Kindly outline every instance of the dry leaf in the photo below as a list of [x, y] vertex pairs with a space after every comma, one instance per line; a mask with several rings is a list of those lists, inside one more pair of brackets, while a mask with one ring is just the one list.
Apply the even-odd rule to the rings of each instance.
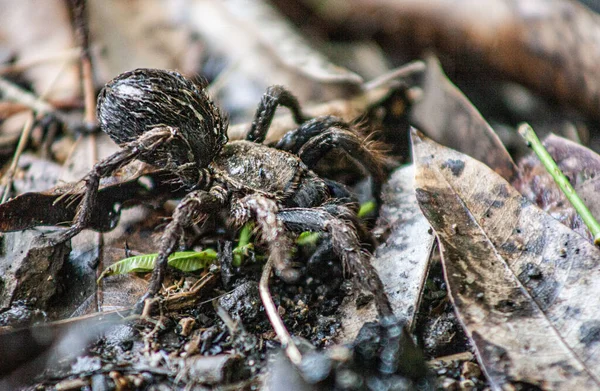
[[[118, 220], [120, 209], [128, 207], [141, 203], [149, 203], [156, 204], [168, 198], [176, 198], [182, 195], [182, 190], [177, 191], [177, 185], [170, 185], [163, 180], [167, 178], [158, 171], [152, 168], [152, 172], [136, 171], [133, 175], [125, 170], [120, 171], [124, 175], [118, 175], [107, 178], [108, 182], [102, 183], [98, 196], [98, 204], [94, 210], [90, 228], [102, 231], [113, 228]], [[38, 226], [50, 226], [70, 223], [74, 218], [79, 199], [83, 194], [83, 188], [77, 183], [65, 184], [46, 191], [25, 193], [12, 199], [5, 203], [0, 205], [0, 232], [18, 231]]]
[[94, 45], [99, 45], [102, 49], [95, 64], [101, 80], [108, 81], [118, 74], [140, 67], [150, 68], [177, 69], [181, 71], [185, 56], [190, 46], [189, 35], [184, 26], [170, 19], [170, 9], [176, 5], [160, 0], [131, 0], [127, 1], [113, 0], [90, 0], [89, 5], [90, 27]]
[[[190, 28], [201, 36], [213, 52], [228, 59], [229, 65], [238, 72], [244, 75], [244, 80], [239, 82], [226, 82], [233, 87], [232, 93], [239, 94], [242, 83], [249, 85], [248, 79], [255, 85], [261, 85], [257, 94], [261, 94], [268, 85], [281, 84], [289, 88], [303, 101], [310, 99], [322, 101], [341, 97], [350, 92], [356, 92], [362, 82], [362, 78], [346, 69], [334, 64], [310, 46], [308, 42], [282, 15], [266, 2], [262, 1], [234, 0], [192, 0], [185, 3], [188, 7], [181, 7], [180, 12], [176, 17], [179, 21], [188, 24]], [[257, 103], [259, 96], [249, 97]], [[229, 74], [229, 79], [235, 75]]]
[[413, 123], [435, 141], [473, 157], [485, 163], [509, 181], [516, 179], [518, 175], [516, 166], [497, 135], [477, 110], [458, 88], [452, 84], [443, 72], [438, 60], [433, 56], [429, 56], [427, 60], [427, 69], [424, 77], [422, 97], [414, 103], [410, 116]]
[[439, 145], [421, 135], [413, 133], [413, 148], [416, 168], [417, 198], [423, 211], [435, 230], [442, 246], [445, 275], [457, 313], [475, 347], [480, 361], [494, 387], [500, 388], [510, 383], [527, 383], [546, 389], [566, 390], [583, 389], [600, 389], [600, 333], [600, 283], [600, 251], [590, 243], [533, 205], [504, 180], [483, 164], [465, 155]]
[[[395, 315], [406, 322], [407, 327], [412, 327], [427, 273], [431, 251], [434, 241], [429, 224], [420, 211], [414, 193], [414, 167], [411, 165], [395, 171], [382, 191], [383, 204], [375, 231], [375, 235], [390, 231], [386, 241], [378, 247], [372, 261], [384, 285]], [[356, 309], [356, 303], [347, 297], [342, 306], [342, 341], [352, 341], [364, 323], [376, 319], [376, 310], [373, 304]]]

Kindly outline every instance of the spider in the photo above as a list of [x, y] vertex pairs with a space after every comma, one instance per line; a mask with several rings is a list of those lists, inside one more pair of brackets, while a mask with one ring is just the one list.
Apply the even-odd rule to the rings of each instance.
[[[56, 242], [68, 240], [89, 225], [101, 179], [135, 159], [151, 164], [174, 175], [186, 190], [160, 240], [159, 253], [147, 292], [139, 302], [157, 294], [165, 276], [168, 256], [174, 252], [186, 227], [199, 223], [209, 215], [226, 209], [234, 225], [240, 226], [252, 219], [257, 223], [262, 239], [267, 245], [277, 275], [288, 282], [298, 279], [299, 273], [289, 260], [293, 244], [288, 231], [324, 231], [330, 239], [329, 245], [362, 288], [374, 293], [380, 312], [389, 312], [389, 302], [383, 293], [381, 281], [369, 262], [369, 255], [361, 249], [361, 241], [368, 240], [368, 235], [357, 219], [355, 210], [347, 204], [349, 195], [344, 186], [319, 176], [311, 170], [324, 154], [335, 148], [342, 148], [372, 173], [374, 193], [378, 196], [383, 176], [380, 158], [348, 124], [333, 116], [310, 119], [303, 114], [294, 95], [281, 86], [269, 87], [259, 103], [254, 120], [245, 140], [227, 142], [228, 121], [206, 92], [205, 83], [194, 82], [173, 71], [150, 69], [138, 69], [120, 75], [105, 85], [98, 97], [97, 111], [100, 127], [121, 147], [119, 151], [96, 164], [84, 178], [85, 192], [71, 226], [54, 238]], [[262, 144], [278, 105], [287, 107], [300, 127], [289, 132], [273, 147]]]

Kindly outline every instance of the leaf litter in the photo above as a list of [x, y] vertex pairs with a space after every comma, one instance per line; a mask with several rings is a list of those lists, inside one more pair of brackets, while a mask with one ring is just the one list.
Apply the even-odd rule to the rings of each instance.
[[[411, 98], [416, 98], [408, 101], [414, 105], [411, 117], [413, 122], [429, 132], [429, 135], [438, 141], [461, 150], [467, 154], [483, 160], [506, 178], [513, 181], [513, 185], [518, 186], [518, 180], [523, 178], [517, 178], [523, 172], [522, 165], [517, 170], [505, 149], [504, 149], [489, 125], [462, 94], [448, 79], [444, 74], [438, 64], [431, 58], [427, 60], [428, 66], [424, 83], [417, 82], [418, 87], [409, 91], [412, 95]], [[517, 313], [523, 315], [525, 310], [536, 307], [532, 304], [528, 307], [527, 301], [519, 301], [513, 297], [515, 291], [524, 292], [525, 288], [533, 292], [526, 292], [536, 300], [535, 304], [545, 311], [547, 306], [550, 310], [554, 310], [556, 312], [551, 316], [545, 313], [546, 323], [544, 323], [544, 317], [536, 318], [538, 323], [546, 324], [547, 330], [550, 330], [549, 335], [552, 335], [552, 330], [563, 331], [563, 328], [566, 330], [576, 330], [576, 324], [567, 324], [560, 319], [560, 311], [568, 311], [560, 307], [556, 310], [555, 301], [563, 300], [563, 296], [560, 295], [566, 289], [565, 287], [574, 277], [581, 279], [581, 273], [576, 273], [576, 267], [563, 258], [570, 259], [571, 255], [577, 252], [581, 253], [580, 247], [572, 251], [570, 245], [565, 245], [563, 249], [558, 249], [558, 253], [562, 260], [552, 258], [556, 254], [540, 250], [545, 245], [545, 241], [534, 238], [539, 236], [530, 234], [523, 237], [523, 232], [530, 232], [526, 230], [518, 232], [516, 237], [518, 240], [512, 242], [513, 237], [503, 230], [499, 235], [504, 236], [496, 238], [498, 243], [501, 243], [499, 250], [492, 246], [491, 249], [484, 246], [486, 240], [491, 241], [494, 236], [486, 230], [487, 239], [477, 240], [474, 242], [484, 249], [475, 254], [493, 252], [499, 254], [506, 263], [505, 269], [508, 270], [510, 259], [512, 264], [522, 268], [521, 273], [517, 275], [517, 283], [513, 286], [509, 293], [513, 294], [506, 301], [492, 303], [496, 305], [490, 312], [493, 316], [502, 316], [502, 314]], [[383, 99], [387, 99], [388, 93], [393, 93], [393, 90], [387, 87], [379, 88], [379, 91], [374, 91], [364, 87], [370, 84], [360, 85], [360, 81], [355, 78], [341, 88], [338, 85], [331, 89], [327, 85], [327, 75], [325, 75], [325, 79], [314, 73], [308, 76], [309, 73], [306, 69], [302, 69], [302, 64], [307, 59], [311, 59], [314, 53], [308, 53], [307, 58], [291, 57], [294, 61], [298, 60], [297, 64], [287, 63], [285, 67], [294, 89], [303, 90], [308, 96], [323, 98], [323, 92], [329, 89], [329, 92], [344, 91], [344, 99], [330, 101], [320, 105], [311, 106], [323, 113], [343, 113], [342, 116], [349, 119], [355, 119], [357, 116], [365, 112], [365, 109], [372, 108], [381, 111], [380, 105]], [[88, 262], [93, 265], [96, 261], [106, 261], [109, 263], [117, 259], [123, 259], [124, 249], [132, 248], [135, 254], [145, 247], [142, 244], [136, 242], [148, 242], [154, 230], [144, 231], [144, 229], [139, 231], [126, 231], [135, 225], [136, 222], [142, 221], [137, 217], [130, 221], [132, 225], [130, 227], [127, 223], [130, 211], [124, 211], [123, 227], [120, 227], [108, 234], [102, 234], [101, 239], [107, 241], [99, 254], [93, 249], [88, 249], [77, 254], [78, 259], [83, 263]], [[210, 341], [215, 338], [215, 334], [225, 331], [224, 327], [213, 328], [218, 324], [214, 323], [214, 319], [208, 320], [198, 315], [197, 313], [191, 314], [197, 325], [191, 327], [200, 327], [192, 331], [192, 338], [189, 340], [190, 345], [179, 351], [182, 355], [189, 354], [196, 359], [187, 361], [190, 364], [196, 361], [198, 362], [191, 367], [185, 367], [186, 360], [173, 360], [167, 362], [169, 368], [182, 368], [181, 375], [177, 377], [178, 380], [193, 381], [199, 378], [206, 380], [206, 384], [214, 384], [202, 376], [207, 374], [199, 369], [203, 364], [208, 362], [203, 358], [194, 355], [196, 351], [203, 351], [205, 354], [206, 350], [203, 349], [216, 349], [220, 345], [216, 343], [208, 347], [199, 347], [198, 341]], [[105, 183], [104, 194], [101, 197], [107, 197], [108, 200], [105, 204], [108, 209], [114, 209], [115, 206], [132, 200], [140, 200], [148, 189], [147, 184], [152, 182], [153, 173], [146, 173], [145, 175], [135, 176], [129, 180], [118, 178], [110, 183]], [[418, 228], [421, 231], [425, 243], [429, 244], [421, 246], [418, 244], [417, 258], [419, 263], [415, 270], [408, 270], [406, 275], [402, 275], [400, 279], [414, 275], [417, 281], [410, 281], [416, 284], [409, 289], [412, 293], [406, 296], [398, 295], [398, 309], [409, 322], [413, 319], [414, 311], [416, 311], [416, 307], [410, 307], [413, 304], [407, 304], [408, 307], [399, 304], [402, 303], [402, 300], [407, 300], [406, 303], [418, 303], [420, 297], [418, 292], [424, 289], [420, 283], [426, 272], [426, 265], [429, 262], [428, 255], [425, 255], [428, 252], [428, 246], [431, 243], [430, 234], [425, 235], [423, 216], [415, 215], [415, 219], [419, 220]], [[228, 292], [223, 292], [224, 296], [222, 298], [226, 297], [229, 299], [222, 301], [220, 298], [218, 302], [225, 306], [225, 303], [228, 303], [227, 310], [236, 315], [243, 314], [242, 318], [250, 313], [243, 313], [252, 306], [248, 304], [252, 301], [252, 297], [256, 298], [254, 295], [252, 285], [241, 281], [232, 284], [224, 283], [224, 286], [232, 290]], [[520, 373], [509, 365], [502, 365], [508, 362], [504, 357], [512, 351], [506, 350], [504, 354], [501, 349], [496, 349], [487, 356], [494, 358], [500, 357], [494, 364], [484, 368], [491, 376], [493, 388], [503, 382], [519, 383], [519, 380], [515, 380], [513, 373]], [[122, 279], [123, 281], [127, 280], [123, 286], [119, 282], [111, 287], [111, 283], [117, 282], [118, 277], [112, 277], [107, 285], [104, 285], [104, 291], [97, 292], [101, 296], [99, 302], [102, 302], [102, 299], [112, 294], [116, 299], [121, 291], [120, 297], [126, 296], [124, 293], [129, 292], [133, 296], [138, 296], [147, 282], [144, 279], [132, 277]], [[98, 372], [90, 378], [85, 378], [85, 370], [98, 371], [97, 364], [80, 366], [79, 369], [73, 369], [69, 376], [83, 376], [75, 379], [67, 379], [56, 385], [62, 388], [74, 387], [78, 385], [80, 386], [92, 386], [112, 384], [107, 382], [109, 376], [102, 377]], [[264, 55], [257, 56], [262, 61], [264, 66], [258, 66], [262, 74], [271, 74], [263, 69], [277, 69], [275, 63], [280, 62], [283, 51], [278, 52], [279, 47], [273, 46], [273, 38], [278, 36], [276, 33], [273, 36], [262, 36], [257, 38], [255, 35], [251, 39], [257, 39], [258, 46], [267, 49]], [[150, 62], [152, 56], [156, 57], [153, 60], [167, 64], [176, 64], [174, 67], [185, 67], [186, 65], [173, 59], [177, 56], [177, 47], [185, 47], [180, 45], [182, 41], [188, 40], [184, 45], [190, 45], [189, 36], [183, 40], [174, 40], [179, 43], [166, 49], [164, 47], [158, 49], [151, 44], [145, 48], [149, 50], [141, 55], [148, 54]], [[573, 314], [570, 314], [576, 320], [580, 321], [581, 327], [579, 327], [579, 339], [582, 340], [590, 346], [594, 346], [598, 329], [597, 320], [593, 318], [582, 318], [581, 312], [587, 317], [588, 313], [578, 308]], [[404, 244], [396, 239], [398, 246], [390, 246], [389, 243], [378, 250], [378, 255], [382, 256], [380, 262], [391, 268], [397, 268], [399, 263], [394, 263], [405, 257], [406, 259], [415, 259], [408, 256], [408, 252], [402, 249]], [[595, 184], [594, 182], [595, 169], [585, 169], [584, 174], [577, 173], [577, 168], [573, 168], [573, 175], [570, 176], [577, 188], [578, 184], [580, 191], [588, 191], [587, 199], [593, 201]], [[214, 363], [207, 366], [214, 368], [216, 372], [212, 372], [208, 376], [213, 376], [213, 379], [219, 379], [218, 381], [235, 381], [232, 378], [227, 378], [227, 368], [230, 363], [239, 363], [238, 358], [234, 355], [227, 356], [221, 354], [215, 356]], [[169, 294], [182, 295], [183, 299], [191, 303], [190, 298], [186, 293], [190, 286], [193, 286], [193, 280], [199, 277], [201, 281], [204, 277], [201, 276], [180, 276], [176, 272], [171, 286], [168, 287]], [[564, 206], [560, 199], [560, 193], [555, 197], [553, 193], [543, 185], [544, 182], [539, 182], [537, 187], [543, 191], [546, 189], [551, 196], [546, 199], [543, 197], [542, 201], [550, 205], [550, 210], [556, 211], [567, 216], [573, 216], [572, 218], [567, 217], [566, 222], [574, 229], [577, 230], [576, 221], [577, 216], [569, 215], [568, 209], [561, 209]], [[312, 304], [304, 302], [304, 296], [301, 299], [302, 304], [292, 305], [287, 299], [282, 299], [279, 309], [284, 312], [295, 312], [294, 317], [288, 319], [294, 319], [301, 325], [305, 320], [305, 308], [310, 307], [312, 311], [314, 308]], [[410, 222], [410, 218], [403, 215], [401, 220], [394, 220], [397, 216], [393, 216], [388, 222], [390, 227], [386, 227], [386, 221], [378, 222], [378, 232], [384, 232], [382, 235], [385, 240], [390, 229], [392, 233], [389, 235], [389, 240], [392, 241], [401, 228], [398, 221]], [[140, 38], [130, 38], [140, 36], [140, 33], [134, 29], [134, 25], [129, 33], [123, 34], [129, 42], [129, 50], [126, 44], [123, 49], [135, 54], [132, 56], [121, 56], [121, 60], [125, 61], [140, 61], [140, 57], [137, 56], [141, 51], [131, 49], [137, 47], [134, 42]], [[126, 372], [120, 373], [111, 372], [110, 377], [115, 385], [124, 384], [144, 384], [142, 379]], [[445, 260], [452, 258], [464, 257], [461, 251], [471, 251], [468, 246], [464, 248], [460, 245], [448, 241], [442, 244], [446, 246], [444, 247]], [[44, 214], [51, 206], [62, 205], [61, 203], [55, 203], [58, 198], [67, 194], [69, 197], [76, 196], [78, 188], [63, 188], [62, 190], [58, 190], [58, 194], [50, 195], [51, 198], [44, 198], [47, 202], [47, 208], [44, 208]], [[336, 324], [332, 316], [325, 316], [316, 322], [321, 334], [327, 341], [333, 341], [329, 339], [324, 331], [328, 327], [334, 329], [341, 326]], [[212, 273], [214, 270], [206, 275], [211, 280], [220, 279], [228, 281], [240, 278], [240, 275], [231, 272], [231, 269], [227, 270], [227, 266], [220, 272]], [[441, 169], [452, 173], [452, 175], [464, 175], [463, 171], [466, 169], [460, 164], [462, 158], [454, 158], [452, 161], [446, 161], [445, 168]], [[588, 362], [580, 359], [578, 355], [580, 351], [574, 348], [573, 350], [575, 353], [575, 363], [571, 370], [573, 371], [581, 369], [578, 365], [583, 365], [582, 374], [580, 377], [574, 377], [570, 380], [577, 384], [576, 381], [587, 382], [585, 380], [585, 365], [588, 365]], [[70, 221], [74, 214], [74, 209], [69, 210], [66, 203], [62, 210], [59, 207], [59, 216], [50, 219], [52, 225], [57, 221]], [[161, 26], [153, 32], [158, 31], [170, 24], [165, 17], [165, 14], [154, 12], [161, 7], [146, 7], [145, 12], [151, 8], [154, 10], [147, 14], [153, 14], [154, 20], [159, 22], [157, 24]], [[285, 130], [289, 129], [291, 125], [281, 125], [285, 122], [285, 117], [288, 115], [284, 114], [280, 116], [284, 121], [275, 125], [269, 140], [277, 140]], [[150, 372], [156, 376], [175, 376], [174, 372], [165, 369], [164, 367], [137, 367], [140, 372], [142, 369]], [[160, 227], [160, 214], [146, 209], [143, 214], [148, 221], [149, 226]], [[253, 16], [240, 23], [242, 29], [258, 28], [252, 26], [258, 22], [260, 26], [260, 17]], [[131, 306], [131, 301], [124, 300], [120, 304], [116, 301], [105, 302], [104, 309], [111, 308], [111, 305], [115, 304], [113, 308], [125, 309]], [[552, 388], [552, 382], [560, 384], [563, 374], [555, 374], [554, 377], [548, 377], [546, 383], [540, 383], [542, 387]], [[158, 325], [149, 333], [154, 336], [165, 332], [164, 330], [169, 330], [169, 327], [160, 324], [166, 319], [159, 318]], [[232, 137], [239, 137], [243, 135], [247, 125], [230, 128]], [[503, 213], [500, 212], [505, 207], [497, 203], [494, 206], [495, 198], [488, 211], [490, 215]], [[114, 54], [120, 50], [118, 39], [114, 39], [116, 35], [120, 39], [118, 34], [112, 34], [113, 41], [108, 43], [113, 46], [108, 50]], [[295, 32], [288, 29], [286, 34], [291, 34], [291, 39], [288, 41], [291, 47], [297, 46], [298, 38], [301, 36]], [[456, 237], [457, 232], [468, 232], [467, 229], [471, 229], [471, 225], [468, 224], [464, 227], [450, 225], [450, 230]], [[289, 293], [290, 288], [283, 285], [274, 286], [275, 296], [281, 293], [284, 297]], [[519, 251], [527, 253], [530, 250], [536, 254], [537, 258], [531, 255], [526, 262], [520, 259], [524, 256], [517, 257], [514, 253]], [[474, 289], [473, 285], [477, 285], [475, 282], [471, 282], [470, 275], [467, 276], [466, 282], [464, 280], [460, 286], [468, 287], [464, 289], [468, 294], [470, 289]], [[99, 65], [99, 74], [108, 73], [110, 74], [112, 71], [107, 71], [107, 69], [114, 69], [109, 67], [116, 65], [106, 63]], [[132, 191], [119, 199], [119, 187], [127, 188], [129, 185], [135, 186]], [[559, 143], [558, 148], [569, 152], [565, 154], [564, 161], [574, 162], [569, 158], [572, 154], [564, 144]], [[539, 375], [532, 380], [524, 377], [520, 385], [525, 387], [536, 382], [540, 377]], [[103, 220], [96, 223], [96, 228], [105, 227], [114, 223], [114, 220]], [[500, 280], [503, 278], [514, 283], [514, 279], [507, 278], [516, 273], [516, 271], [510, 271], [505, 273], [500, 273]], [[243, 331], [239, 333], [230, 328], [231, 339], [239, 342], [240, 335], [243, 335]], [[321, 62], [324, 65], [312, 69], [321, 72], [333, 69], [327, 63]], [[193, 318], [185, 317], [173, 320], [179, 324], [192, 324], [188, 321]], [[277, 23], [287, 23], [281, 15], [276, 15], [273, 25], [276, 26]], [[533, 199], [540, 199], [539, 193], [535, 189], [530, 192]], [[26, 211], [33, 207], [37, 201], [30, 201], [22, 205], [27, 206]], [[110, 16], [110, 12], [106, 12], [104, 23], [116, 19]], [[127, 340], [125, 338], [119, 342], [113, 338], [109, 343], [115, 343], [114, 347]], [[132, 10], [136, 7], [136, 2], [130, 2], [131, 9], [120, 14], [126, 14]], [[353, 76], [351, 73], [347, 73], [345, 69], [338, 67], [341, 76], [344, 74]], [[219, 257], [227, 257], [227, 243], [223, 252], [220, 252]], [[168, 338], [153, 346], [161, 346], [162, 342], [167, 346], [170, 343]], [[541, 19], [547, 25], [545, 21], [553, 19], [552, 13]], [[86, 302], [95, 301], [97, 298], [91, 295], [86, 298]], [[587, 17], [585, 13], [575, 13], [575, 18]], [[573, 243], [572, 233], [563, 237], [569, 240], [569, 243]], [[459, 386], [455, 383], [452, 385], [451, 383], [441, 385], [448, 388]], [[295, 329], [294, 334], [303, 335], [302, 328]], [[492, 230], [501, 225], [501, 222], [496, 222], [496, 225], [492, 227], [484, 226]], [[470, 42], [476, 45], [480, 43], [485, 47], [487, 41], [484, 40], [480, 42]], [[234, 89], [237, 92], [242, 89], [237, 83], [231, 83], [236, 85]], [[584, 164], [587, 157], [582, 157], [577, 164]], [[178, 307], [168, 307], [171, 308], [190, 309], [183, 304]], [[524, 28], [519, 19], [515, 19], [519, 28]], [[450, 287], [451, 294], [458, 295], [456, 289]], [[484, 214], [481, 218], [483, 221], [492, 219]], [[239, 300], [241, 305], [239, 307], [230, 304]], [[568, 273], [575, 273], [565, 276], [563, 269], [569, 269]], [[485, 314], [488, 308], [485, 308], [476, 314]], [[155, 193], [160, 195], [161, 191], [169, 191], [168, 189], [160, 189]], [[472, 244], [467, 240], [462, 240], [465, 246]], [[149, 24], [146, 25], [146, 30], [142, 29], [142, 37], [147, 31]], [[441, 32], [446, 26], [436, 25]], [[323, 277], [318, 274], [324, 270], [314, 271], [316, 276]], [[302, 294], [298, 295], [298, 293], [306, 293], [306, 292], [296, 292], [295, 301]], [[98, 2], [93, 2], [93, 7], [102, 8], [102, 6], [98, 7]], [[140, 211], [140, 206], [131, 211], [135, 213]], [[392, 182], [402, 175], [396, 173]], [[407, 203], [411, 204], [411, 208], [414, 208], [414, 199]], [[362, 27], [358, 24], [350, 26], [359, 29]], [[584, 100], [591, 95], [587, 92], [584, 94]], [[477, 14], [476, 10], [468, 15], [471, 17]], [[226, 51], [228, 50], [228, 45], [220, 45]], [[546, 307], [539, 305], [538, 301], [546, 303]], [[283, 372], [284, 377], [289, 374], [289, 369]], [[228, 65], [235, 70], [236, 64], [234, 63]], [[271, 341], [269, 335], [264, 340], [268, 343]], [[403, 185], [400, 186], [404, 190], [409, 189], [411, 185], [406, 185], [406, 189], [404, 189]], [[111, 235], [118, 235], [119, 239], [111, 238]], [[564, 4], [564, 2], [558, 1], [552, 4]], [[559, 99], [568, 100], [568, 97], [562, 96]], [[252, 328], [256, 326], [251, 321], [249, 325]], [[231, 14], [223, 19], [232, 19]], [[184, 61], [187, 61], [194, 56], [184, 58]], [[410, 237], [404, 242], [410, 244]], [[398, 290], [393, 290], [389, 293], [398, 293]], [[562, 329], [553, 323], [560, 323]], [[196, 368], [196, 372], [188, 370], [191, 368]], [[399, 199], [407, 195], [403, 192]], [[298, 50], [298, 53], [305, 53], [304, 50]], [[393, 213], [394, 207], [390, 208], [390, 213]], [[32, 213], [29, 218], [36, 219]], [[350, 15], [354, 10], [350, 9], [348, 11]], [[425, 15], [425, 17], [431, 17], [434, 14]], [[162, 204], [162, 201], [156, 201], [156, 204]], [[389, 250], [391, 253], [386, 256], [386, 251]], [[485, 304], [487, 301], [485, 295], [483, 296]], [[150, 41], [154, 42], [156, 38], [151, 38]], [[351, 306], [356, 306], [356, 303], [350, 303]], [[569, 331], [572, 334], [577, 334], [575, 331]], [[484, 340], [489, 336], [485, 335], [482, 338]], [[525, 14], [517, 14], [517, 18]], [[224, 79], [228, 78], [226, 71]], [[537, 83], [534, 81], [531, 82], [534, 86]], [[405, 169], [404, 174], [411, 169]], [[457, 269], [459, 273], [465, 270]], [[406, 80], [401, 80], [400, 83], [404, 83]], [[316, 64], [308, 62], [307, 65]], [[392, 205], [395, 201], [390, 199]], [[593, 355], [590, 356], [592, 361], [594, 358]], [[532, 174], [535, 179], [537, 174]], [[522, 243], [527, 243], [521, 248]], [[330, 309], [325, 309], [326, 314]], [[587, 106], [579, 102], [581, 106]], [[20, 203], [23, 199], [17, 199]], [[205, 300], [206, 296], [199, 300]], [[592, 321], [587, 323], [585, 322], [591, 319]], [[551, 324], [549, 329], [547, 325], [549, 323]], [[583, 305], [579, 302], [574, 304]], [[268, 331], [263, 333], [262, 338]], [[544, 219], [542, 225], [547, 221]], [[522, 287], [517, 289], [521, 283]], [[432, 19], [426, 20], [429, 23]], [[280, 31], [283, 34], [285, 29]], [[225, 55], [232, 55], [231, 52]], [[549, 224], [548, 227], [555, 227]], [[319, 58], [319, 56], [314, 56], [314, 58]], [[532, 75], [527, 74], [527, 78]], [[438, 232], [438, 237], [442, 236]], [[97, 234], [92, 234], [100, 238]], [[334, 275], [339, 271], [334, 271]], [[499, 287], [497, 291], [502, 291]], [[223, 323], [230, 325], [226, 321]], [[488, 364], [489, 360], [483, 364]], [[392, 18], [396, 16], [391, 14]], [[484, 17], [481, 20], [487, 20]], [[122, 24], [122, 21], [116, 24]], [[234, 28], [240, 28], [234, 25]], [[396, 249], [392, 249], [392, 247], [397, 247]], [[550, 260], [543, 257], [549, 257]], [[390, 272], [390, 275], [393, 275], [393, 272]], [[367, 318], [361, 318], [366, 321]], [[218, 340], [218, 334], [215, 340]], [[568, 345], [568, 348], [571, 348], [571, 345]], [[438, 360], [443, 363], [444, 360]], [[460, 387], [463, 387], [462, 381]], [[107, 78], [102, 76], [101, 79]], [[102, 31], [101, 27], [98, 31]], [[419, 92], [419, 88], [423, 89]], [[477, 299], [481, 301], [481, 297]], [[107, 368], [103, 368], [104, 372]], [[597, 374], [593, 374], [597, 378]], [[372, 2], [377, 5], [377, 2]], [[351, 78], [345, 81], [348, 82]], [[129, 244], [134, 243], [129, 247]], [[578, 292], [574, 287], [575, 292]], [[563, 339], [572, 342], [571, 340]], [[560, 363], [561, 366], [565, 363]], [[180, 364], [184, 367], [179, 367]], [[467, 369], [464, 372], [469, 372]], [[594, 388], [594, 385], [589, 387]], [[463, 3], [462, 6], [468, 2]], [[485, 142], [481, 143], [483, 139]], [[12, 204], [14, 208], [15, 203]], [[560, 344], [556, 346], [561, 347]], [[226, 42], [228, 37], [225, 38]], [[224, 371], [218, 372], [223, 369]], [[101, 26], [103, 22], [99, 24]], [[391, 250], [397, 250], [397, 252]], [[551, 278], [545, 278], [547, 276]]]

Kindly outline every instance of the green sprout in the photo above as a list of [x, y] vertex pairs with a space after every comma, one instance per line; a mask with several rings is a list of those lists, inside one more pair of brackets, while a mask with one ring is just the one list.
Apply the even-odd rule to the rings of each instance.
[[248, 256], [250, 251], [254, 249], [253, 245], [250, 241], [254, 225], [253, 223], [246, 223], [243, 227], [240, 232], [237, 246], [233, 250], [233, 259], [232, 264], [234, 267], [238, 267], [242, 265], [243, 259]]
[[588, 208], [577, 194], [567, 178], [562, 172], [546, 149], [542, 144], [534, 131], [529, 124], [524, 123], [519, 126], [518, 131], [521, 136], [525, 139], [528, 145], [536, 154], [548, 172], [552, 177], [561, 190], [580, 216], [594, 237], [594, 245], [600, 245], [600, 224], [593, 216]]

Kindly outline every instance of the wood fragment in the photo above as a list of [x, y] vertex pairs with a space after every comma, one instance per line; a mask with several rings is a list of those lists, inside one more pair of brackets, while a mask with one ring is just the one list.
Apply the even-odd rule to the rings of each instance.
[[[329, 0], [326, 7], [321, 3], [317, 11], [329, 9], [345, 9], [344, 17], [331, 13], [329, 18], [338, 17], [332, 21], [345, 26], [375, 26], [393, 41], [393, 45], [419, 51], [433, 49], [451, 58], [458, 67], [465, 63], [470, 68], [480, 68], [523, 84], [552, 99], [577, 108], [596, 118], [600, 117], [600, 54], [600, 16], [577, 1], [571, 0], [531, 0], [525, 1], [503, 0], [461, 0], [457, 1], [437, 0], [424, 1], [418, 0], [391, 1], [387, 0]], [[325, 18], [329, 14], [321, 13]]]

